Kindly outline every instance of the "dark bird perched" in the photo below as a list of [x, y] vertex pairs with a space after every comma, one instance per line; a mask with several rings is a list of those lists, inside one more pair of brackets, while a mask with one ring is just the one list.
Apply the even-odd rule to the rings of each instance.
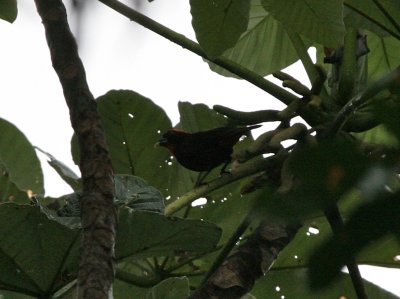
[[206, 131], [202, 131], [194, 133], [189, 133], [175, 129], [168, 130], [157, 143], [160, 146], [166, 147], [182, 166], [188, 169], [199, 172], [205, 171], [209, 172], [220, 164], [225, 163], [221, 170], [221, 174], [231, 160], [231, 155], [233, 151], [233, 147], [239, 140], [241, 136], [246, 135], [253, 129], [260, 127], [262, 125], [254, 125], [246, 127], [221, 127]]

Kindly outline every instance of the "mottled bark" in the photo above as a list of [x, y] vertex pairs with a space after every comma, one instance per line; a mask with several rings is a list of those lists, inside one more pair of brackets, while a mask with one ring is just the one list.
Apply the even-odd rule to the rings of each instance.
[[78, 55], [76, 42], [69, 28], [65, 7], [61, 0], [35, 0], [38, 12], [42, 19], [51, 56], [52, 63], [61, 83], [70, 114], [71, 122], [79, 141], [81, 156], [80, 167], [83, 183], [83, 194], [81, 204], [81, 218], [83, 231], [82, 247], [78, 278], [79, 298], [108, 298], [111, 293], [115, 269], [114, 249], [117, 219], [117, 213], [113, 202], [114, 194], [113, 173], [110, 159], [96, 103], [88, 87], [84, 67]]
[[225, 261], [210, 277], [205, 284], [189, 297], [191, 299], [231, 299], [240, 298], [251, 290], [256, 280], [262, 276], [272, 265], [278, 255], [294, 237], [299, 227], [295, 226], [291, 227], [285, 225], [269, 224], [263, 221], [259, 226], [243, 245], [238, 248], [233, 254], [228, 257]]

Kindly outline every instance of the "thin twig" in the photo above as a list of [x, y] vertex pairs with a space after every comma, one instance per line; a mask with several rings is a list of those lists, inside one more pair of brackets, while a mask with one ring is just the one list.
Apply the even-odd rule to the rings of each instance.
[[228, 59], [221, 57], [213, 59], [209, 58], [203, 50], [198, 44], [182, 35], [162, 25], [148, 17], [138, 12], [126, 5], [116, 0], [98, 0], [101, 2], [121, 14], [133, 21], [158, 34], [164, 37], [174, 43], [210, 61], [219, 66], [244, 79], [270, 94], [282, 102], [287, 105], [299, 98], [284, 89], [267, 80], [260, 75]]
[[201, 285], [204, 285], [206, 282], [215, 271], [219, 268], [226, 258], [231, 252], [240, 238], [249, 226], [251, 222], [252, 218], [252, 212], [251, 210], [242, 221], [239, 225], [234, 233], [229, 239], [218, 256], [215, 260], [213, 264], [203, 279]]
[[181, 196], [176, 200], [168, 205], [165, 209], [165, 215], [169, 216], [175, 213], [181, 209], [188, 205], [195, 200], [213, 191], [245, 177], [261, 172], [267, 168], [272, 162], [282, 158], [285, 154], [281, 153], [261, 160], [256, 160], [245, 163], [232, 174], [227, 174], [223, 175], [217, 179], [211, 181], [192, 190]]
[[[351, 279], [358, 299], [367, 299], [368, 297], [365, 289], [363, 280], [357, 264], [355, 259], [351, 259], [346, 263], [349, 273]], [[325, 211], [325, 215], [331, 227], [334, 234], [337, 235], [342, 231], [344, 227], [344, 223], [339, 211], [338, 207], [335, 202], [330, 208]]]

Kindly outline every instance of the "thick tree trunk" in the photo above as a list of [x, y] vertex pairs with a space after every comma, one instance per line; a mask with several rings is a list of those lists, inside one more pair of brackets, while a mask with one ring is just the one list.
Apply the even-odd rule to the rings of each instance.
[[284, 225], [270, 224], [263, 221], [245, 243], [226, 259], [224, 263], [212, 274], [205, 284], [189, 297], [189, 299], [238, 299], [251, 290], [256, 280], [269, 270], [278, 255], [294, 237], [298, 230], [299, 226], [292, 227]]
[[84, 67], [79, 57], [75, 40], [69, 28], [65, 7], [61, 0], [35, 0], [38, 12], [42, 19], [51, 56], [52, 63], [61, 83], [66, 101], [70, 111], [71, 122], [79, 141], [81, 157], [80, 166], [83, 183], [83, 194], [81, 204], [81, 217], [83, 232], [82, 247], [78, 278], [79, 298], [112, 298], [112, 285], [115, 269], [114, 249], [117, 223], [117, 215], [113, 200], [114, 194], [113, 174], [109, 154], [96, 103], [87, 85]]

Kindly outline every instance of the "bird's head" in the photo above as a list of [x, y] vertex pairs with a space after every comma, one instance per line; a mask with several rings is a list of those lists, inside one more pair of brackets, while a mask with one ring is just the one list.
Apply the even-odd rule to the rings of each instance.
[[189, 133], [183, 131], [178, 129], [171, 129], [164, 133], [162, 137], [155, 145], [156, 146], [162, 146], [167, 148], [173, 154], [175, 153], [176, 149], [176, 148], [184, 139]]

